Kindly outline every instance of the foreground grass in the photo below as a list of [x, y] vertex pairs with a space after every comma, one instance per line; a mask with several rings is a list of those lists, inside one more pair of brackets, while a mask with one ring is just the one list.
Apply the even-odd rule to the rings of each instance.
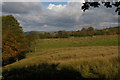
[[[105, 36], [87, 37], [79, 38], [59, 39], [50, 39], [38, 40], [36, 45], [32, 45], [37, 47], [35, 48], [37, 48], [36, 52], [31, 53], [27, 54], [27, 58], [9, 65], [3, 67], [3, 80], [39, 80], [37, 79], [44, 80], [80, 80], [87, 79], [89, 80], [93, 78], [97, 78], [102, 80], [106, 79], [111, 80], [115, 78], [117, 78], [118, 72], [119, 63], [118, 56], [118, 49], [117, 45], [118, 41], [117, 39], [118, 37], [116, 35], [112, 36]], [[22, 74], [20, 73], [24, 73], [24, 75]]]
[[[47, 66], [59, 64], [56, 66], [56, 70], [60, 70], [64, 68], [71, 69], [80, 73], [83, 79], [84, 78], [104, 78], [108, 79], [111, 78], [115, 78], [118, 73], [118, 55], [118, 47], [116, 46], [109, 46], [111, 47], [105, 46], [91, 46], [93, 47], [89, 46], [91, 47], [87, 47], [67, 48], [53, 49], [46, 51], [44, 51], [45, 54], [37, 56], [31, 57], [29, 57], [20, 61], [4, 67], [3, 69], [4, 71], [7, 70], [11, 71], [15, 69], [19, 69], [21, 70], [30, 66], [38, 66], [45, 63], [48, 64]], [[23, 72], [27, 74], [29, 73], [27, 72]], [[44, 70], [47, 71], [47, 68]], [[39, 74], [39, 71], [38, 72]]]

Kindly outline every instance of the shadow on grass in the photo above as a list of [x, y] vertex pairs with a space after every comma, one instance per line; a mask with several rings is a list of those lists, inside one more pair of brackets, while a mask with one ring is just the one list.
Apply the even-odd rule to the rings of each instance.
[[56, 67], [60, 64], [52, 64], [42, 63], [44, 64], [37, 65], [26, 67], [20, 68], [16, 68], [9, 70], [5, 70], [3, 71], [3, 75], [2, 80], [105, 80], [103, 79], [87, 79], [81, 76], [83, 75], [79, 74], [81, 73], [71, 68], [63, 67], [60, 69], [59, 69]]
[[82, 77], [80, 73], [76, 71], [71, 69], [63, 68], [60, 70], [57, 69], [58, 64], [47, 64], [43, 63], [45, 64], [41, 64], [37, 66], [36, 65], [22, 68], [16, 68], [15, 70], [15, 68], [8, 71], [9, 70], [3, 71], [3, 79], [1, 80], [78, 80], [82, 79]]

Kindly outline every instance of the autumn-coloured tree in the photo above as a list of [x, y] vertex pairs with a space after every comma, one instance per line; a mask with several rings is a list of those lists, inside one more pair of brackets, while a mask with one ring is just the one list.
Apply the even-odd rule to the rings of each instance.
[[[13, 33], [10, 29], [6, 29], [3, 33], [2, 39], [3, 39], [2, 44], [3, 46], [2, 47], [2, 51], [3, 55], [2, 53], [3, 61], [3, 65], [10, 63], [12, 61], [9, 61], [9, 58], [13, 57], [16, 57], [17, 56], [19, 52], [18, 53], [18, 49], [17, 46], [18, 48], [17, 40], [16, 42], [15, 37]], [[15, 62], [15, 58], [14, 59]], [[8, 36], [8, 34], [9, 34], [9, 35]]]
[[25, 57], [24, 55], [28, 50], [28, 42], [22, 30], [22, 27], [18, 26], [20, 25], [18, 22], [12, 15], [7, 15], [9, 16], [3, 16], [2, 19], [2, 53], [3, 65], [5, 65], [13, 62], [17, 60], [19, 60]]

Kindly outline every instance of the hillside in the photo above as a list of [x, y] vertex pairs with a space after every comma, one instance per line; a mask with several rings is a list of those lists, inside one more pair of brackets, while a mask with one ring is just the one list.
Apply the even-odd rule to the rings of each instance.
[[[68, 69], [65, 71], [74, 71], [80, 73], [82, 77], [78, 77], [81, 78], [88, 78], [88, 80], [91, 78], [103, 78], [107, 79], [116, 77], [118, 73], [118, 57], [117, 59], [118, 53], [118, 46], [117, 48], [118, 40], [118, 36], [116, 35], [110, 35], [108, 36], [101, 36], [91, 37], [73, 38], [54, 39], [42, 39], [38, 40], [36, 44], [33, 44], [33, 48], [37, 49], [35, 51], [26, 55], [27, 56], [26, 59], [21, 60], [12, 64], [8, 65], [3, 68], [3, 71], [10, 70], [10, 74], [12, 71], [14, 74], [14, 70], [18, 70], [24, 72], [24, 73], [27, 77], [27, 73], [29, 75], [39, 75], [40, 73], [44, 75], [43, 76], [46, 74], [50, 76], [47, 77], [50, 79], [50, 77], [53, 75], [49, 75], [49, 69], [51, 70], [51, 68], [53, 72], [50, 71], [50, 74], [56, 75], [52, 78], [54, 79], [51, 80], [55, 80], [55, 78], [54, 77], [57, 76], [57, 78], [62, 76], [60, 74], [58, 77], [54, 71], [58, 70], [57, 71], [57, 73], [65, 68], [66, 69]], [[16, 76], [18, 75], [22, 77], [24, 75], [17, 74], [16, 72]], [[11, 73], [11, 76], [15, 77], [15, 73], [13, 76]], [[48, 79], [44, 79], [45, 77], [42, 78], [45, 80], [49, 80]], [[34, 70], [32, 71], [31, 69], [35, 69], [35, 71]], [[48, 74], [46, 72], [44, 71], [48, 71]], [[32, 76], [31, 78], [28, 79], [30, 80], [31, 80]], [[39, 72], [35, 72], [36, 70]], [[77, 77], [75, 74], [75, 78]], [[67, 75], [66, 73], [64, 76]], [[28, 70], [28, 72], [25, 71]], [[71, 74], [68, 75], [72, 75], [72, 73]], [[54, 66], [56, 67], [51, 67]], [[68, 79], [71, 80], [73, 79]], [[48, 65], [48, 69], [47, 67]], [[42, 73], [41, 71], [42, 69]], [[61, 74], [61, 72], [59, 73]], [[74, 76], [70, 76], [72, 77]], [[63, 78], [62, 80], [64, 80]], [[43, 66], [45, 67], [42, 67]]]

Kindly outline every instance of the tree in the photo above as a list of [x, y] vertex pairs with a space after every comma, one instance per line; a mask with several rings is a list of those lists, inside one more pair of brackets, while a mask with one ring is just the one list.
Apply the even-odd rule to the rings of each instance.
[[45, 32], [44, 35], [45, 38], [52, 38], [52, 36], [49, 32]]
[[87, 31], [88, 30], [89, 31], [93, 31], [95, 29], [92, 27], [88, 27]]
[[86, 31], [87, 29], [83, 27], [81, 30], [82, 31]]
[[93, 36], [94, 34], [94, 28], [92, 27], [88, 27], [86, 32], [87, 32], [88, 37], [89, 36]]
[[22, 28], [18, 22], [12, 15], [7, 15], [9, 16], [3, 16], [2, 19], [2, 38], [3, 36], [2, 40], [3, 44], [2, 42], [2, 53], [3, 57], [2, 55], [3, 61], [3, 65], [4, 65], [8, 64], [17, 60], [19, 60], [24, 57], [26, 52], [28, 51], [28, 47], [27, 40], [24, 33], [23, 34]]
[[107, 8], [112, 8], [113, 6], [117, 8], [116, 9], [115, 12], [119, 13], [117, 14], [120, 15], [120, 6], [119, 8], [120, 4], [120, 0], [119, 2], [86, 2], [82, 4], [84, 5], [80, 8], [84, 10], [82, 11], [85, 11], [89, 9], [91, 7], [97, 8], [100, 7], [101, 3], [102, 4]]
[[[3, 38], [2, 45], [2, 53], [3, 61], [3, 65], [10, 63], [9, 62], [9, 58], [12, 57], [16, 57], [18, 54], [18, 47], [17, 49], [18, 45], [15, 39], [15, 37], [13, 33], [10, 29], [6, 29], [3, 33], [3, 37], [2, 40]], [[9, 35], [8, 36], [8, 34], [9, 34]]]
[[69, 36], [68, 32], [67, 32], [64, 30], [60, 30], [60, 32], [59, 30], [57, 34], [58, 38], [68, 38]]
[[[28, 40], [29, 51], [31, 52], [34, 51], [36, 52], [36, 44], [37, 44], [36, 40], [39, 39], [39, 33], [34, 31], [30, 31], [32, 32], [29, 32], [26, 36]], [[34, 44], [35, 46], [34, 47], [30, 45]]]

